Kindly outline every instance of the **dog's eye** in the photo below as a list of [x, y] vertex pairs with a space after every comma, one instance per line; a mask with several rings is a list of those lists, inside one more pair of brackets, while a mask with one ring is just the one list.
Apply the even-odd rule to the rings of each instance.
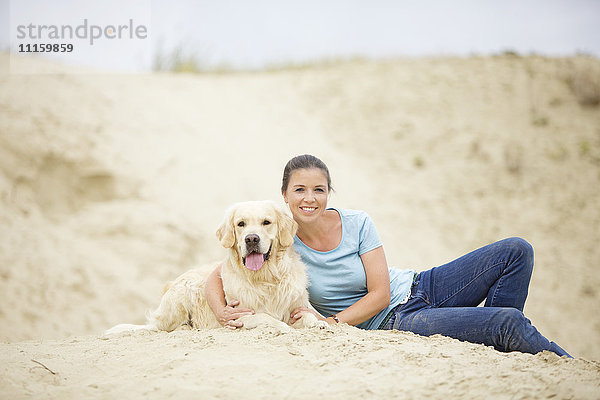
[[268, 220], [264, 220], [263, 223], [263, 225], [269, 225], [272, 223]]
[[245, 226], [245, 222], [244, 221], [240, 221], [237, 225], [239, 227], [243, 227]]

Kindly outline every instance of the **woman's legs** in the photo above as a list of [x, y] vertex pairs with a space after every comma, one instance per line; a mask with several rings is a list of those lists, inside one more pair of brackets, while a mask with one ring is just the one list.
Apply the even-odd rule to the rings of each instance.
[[419, 279], [422, 280], [427, 302], [435, 307], [475, 307], [485, 299], [485, 307], [510, 307], [523, 311], [533, 268], [533, 248], [528, 242], [519, 238], [509, 238], [483, 247], [442, 266], [421, 273]]
[[507, 307], [463, 307], [435, 308], [427, 304], [423, 300], [415, 298], [410, 307], [399, 309], [392, 324], [392, 329], [412, 332], [426, 336], [438, 334], [473, 343], [480, 343], [491, 346], [500, 351], [517, 351], [535, 354], [544, 350], [552, 351], [560, 356], [569, 354], [553, 342], [547, 340], [518, 309]]
[[[447, 264], [421, 273], [417, 284], [408, 303], [399, 307], [386, 327], [427, 335], [440, 334], [461, 340], [493, 346], [500, 351], [518, 351], [532, 353], [549, 350], [561, 355], [568, 355], [563, 349], [540, 334], [522, 312], [527, 295], [533, 264], [533, 249], [525, 240], [517, 238], [509, 238], [481, 248]], [[476, 306], [485, 299], [485, 308]]]

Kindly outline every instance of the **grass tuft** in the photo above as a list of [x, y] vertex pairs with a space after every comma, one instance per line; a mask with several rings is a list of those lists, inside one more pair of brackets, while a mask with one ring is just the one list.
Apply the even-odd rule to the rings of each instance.
[[597, 107], [600, 103], [600, 70], [597, 68], [593, 68], [593, 65], [575, 65], [566, 79], [568, 85], [580, 105], [588, 107]]

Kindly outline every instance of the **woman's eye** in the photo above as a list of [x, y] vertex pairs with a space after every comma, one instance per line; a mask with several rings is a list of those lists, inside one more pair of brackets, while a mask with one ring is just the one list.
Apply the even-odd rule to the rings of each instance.
[[237, 225], [239, 227], [243, 227], [245, 226], [245, 222], [244, 221], [240, 221]]
[[294, 191], [298, 192], [303, 191], [303, 188], [298, 188]]
[[263, 223], [263, 225], [269, 225], [272, 223], [268, 220], [264, 220]]
[[319, 192], [323, 192], [325, 191], [321, 188], [317, 188], [316, 190], [315, 188], [315, 191]]

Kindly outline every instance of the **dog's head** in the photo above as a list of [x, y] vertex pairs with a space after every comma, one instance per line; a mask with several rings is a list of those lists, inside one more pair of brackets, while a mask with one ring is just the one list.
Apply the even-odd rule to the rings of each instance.
[[297, 223], [272, 201], [254, 201], [236, 204], [228, 209], [223, 222], [216, 232], [218, 239], [225, 248], [230, 248], [238, 254], [247, 269], [253, 271], [259, 271], [265, 262], [269, 260], [272, 255], [277, 253], [280, 248], [286, 248], [292, 246], [297, 227]]

